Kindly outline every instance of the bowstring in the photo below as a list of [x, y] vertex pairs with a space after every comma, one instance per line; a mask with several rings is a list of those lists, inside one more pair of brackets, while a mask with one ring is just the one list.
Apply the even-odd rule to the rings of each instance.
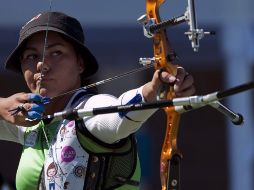
[[100, 85], [105, 84], [109, 82], [113, 82], [111, 81], [122, 78], [138, 72], [151, 68], [155, 65], [152, 64], [147, 64], [149, 65], [146, 65], [142, 67], [128, 71], [119, 75], [114, 76], [97, 82], [75, 89], [50, 98], [51, 100], [67, 95], [74, 93], [82, 89], [86, 90], [91, 88], [96, 87]]
[[[41, 83], [43, 76], [44, 78], [44, 72], [43, 74], [44, 68], [43, 70], [45, 62], [46, 52], [48, 41], [48, 34], [49, 30], [48, 30], [49, 28], [50, 14], [48, 14], [46, 29], [44, 41], [44, 43], [42, 57], [42, 63], [41, 67], [40, 76], [41, 77], [40, 80], [41, 80], [39, 84], [39, 92], [37, 93], [40, 93], [41, 87]], [[48, 11], [51, 12], [52, 10], [52, 4], [53, 0], [49, 0], [49, 7]]]
[[[44, 39], [44, 43], [42, 57], [42, 63], [41, 67], [40, 76], [41, 77], [40, 79], [39, 88], [39, 92], [38, 92], [40, 95], [41, 85], [42, 79], [44, 76], [43, 71], [44, 71], [43, 67], [44, 67], [45, 58], [47, 46], [48, 40], [49, 24], [50, 18], [50, 14], [48, 14], [46, 29], [45, 37]], [[50, 147], [50, 145], [49, 140], [46, 134], [44, 127], [42, 127], [43, 131], [46, 141], [46, 142], [48, 146], [49, 149]], [[52, 1], [54, 0], [49, 0], [49, 7], [48, 11], [51, 12], [52, 10]]]
[[[43, 76], [44, 78], [44, 72], [43, 74], [46, 54], [48, 43], [49, 24], [50, 20], [50, 14], [48, 14], [46, 29], [44, 41], [43, 51], [42, 56], [42, 62], [40, 74], [41, 76], [41, 82], [42, 80]], [[55, 166], [55, 167], [59, 167], [60, 170], [63, 175], [64, 175], [64, 173], [62, 169], [58, 163], [55, 160], [53, 153], [53, 148], [52, 143], [49, 142], [49, 139], [45, 130], [45, 125], [43, 125], [42, 128], [45, 139], [49, 149], [49, 154], [52, 154], [53, 162]], [[51, 12], [52, 12], [52, 4], [53, 0], [49, 0], [49, 7], [48, 11]], [[41, 87], [41, 83], [40, 81], [39, 86], [39, 94], [40, 92]], [[52, 142], [52, 139], [51, 140]]]

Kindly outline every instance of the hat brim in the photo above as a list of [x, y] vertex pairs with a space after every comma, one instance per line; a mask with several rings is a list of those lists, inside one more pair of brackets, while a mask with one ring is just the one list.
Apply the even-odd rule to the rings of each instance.
[[20, 56], [21, 51], [22, 47], [30, 36], [34, 34], [43, 31], [53, 31], [62, 34], [69, 39], [78, 46], [78, 50], [81, 54], [83, 57], [85, 64], [85, 69], [83, 73], [82, 74], [82, 78], [83, 80], [94, 74], [98, 69], [98, 64], [96, 59], [94, 56], [86, 46], [75, 39], [66, 33], [59, 29], [54, 27], [46, 26], [37, 26], [37, 27], [29, 29], [26, 34], [18, 44], [17, 46], [8, 57], [5, 63], [5, 69], [13, 71], [17, 73], [22, 73], [21, 69]]

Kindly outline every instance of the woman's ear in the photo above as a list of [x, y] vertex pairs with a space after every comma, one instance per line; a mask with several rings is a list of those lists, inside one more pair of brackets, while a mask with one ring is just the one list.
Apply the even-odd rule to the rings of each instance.
[[85, 69], [85, 65], [83, 57], [79, 54], [77, 58], [78, 60], [77, 59], [79, 72], [80, 74], [84, 72]]

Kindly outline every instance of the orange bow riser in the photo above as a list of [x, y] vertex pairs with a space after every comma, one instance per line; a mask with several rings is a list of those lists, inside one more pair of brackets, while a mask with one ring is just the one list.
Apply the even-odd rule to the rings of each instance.
[[[161, 153], [160, 166], [160, 174], [161, 180], [162, 190], [170, 189], [175, 188], [173, 189], [178, 189], [179, 179], [179, 167], [177, 167], [181, 164], [177, 162], [182, 158], [178, 152], [177, 145], [177, 136], [179, 125], [180, 118], [180, 114], [174, 110], [174, 107], [166, 107], [164, 109], [167, 119], [166, 128], [166, 132], [164, 141]], [[164, 29], [154, 33], [153, 38], [153, 46], [155, 62], [155, 69], [161, 69], [165, 70], [171, 74], [176, 75], [177, 70], [177, 66], [173, 64], [172, 50], [169, 43], [165, 30]], [[156, 24], [161, 22], [159, 14], [159, 7], [163, 4], [164, 0], [146, 0], [146, 12], [147, 20], [152, 20]], [[169, 88], [162, 98], [169, 99], [174, 98], [174, 93], [173, 88]], [[175, 170], [177, 171], [171, 171], [178, 176], [172, 176], [172, 180], [169, 173], [170, 170]]]
[[[173, 26], [185, 22], [187, 22], [189, 26], [189, 30], [183, 34], [187, 35], [191, 43], [193, 49], [196, 53], [199, 48], [199, 40], [203, 38], [206, 34], [215, 34], [215, 32], [204, 32], [203, 29], [198, 29], [195, 15], [195, 11], [194, 0], [188, 0], [188, 5], [185, 13], [179, 16], [162, 22], [160, 18], [159, 11], [160, 6], [166, 1], [164, 0], [146, 0], [146, 15], [140, 17], [138, 20], [143, 26], [144, 31], [144, 35], [149, 38], [153, 38], [153, 43], [154, 57], [151, 59], [141, 59], [145, 64], [149, 64], [153, 63], [156, 70], [164, 70], [173, 75], [177, 75], [177, 65], [173, 64], [174, 59], [176, 55], [174, 51], [171, 47], [166, 33], [166, 27]], [[180, 187], [180, 163], [182, 156], [179, 151], [177, 147], [177, 137], [179, 125], [180, 117], [180, 112], [176, 111], [174, 107], [167, 107], [163, 108], [167, 118], [166, 128], [166, 132], [164, 141], [161, 153], [160, 166], [160, 174], [161, 180], [162, 190], [178, 190]], [[159, 99], [163, 99], [172, 100], [175, 96], [174, 92], [173, 87], [166, 88], [164, 84], [162, 90], [158, 95]]]

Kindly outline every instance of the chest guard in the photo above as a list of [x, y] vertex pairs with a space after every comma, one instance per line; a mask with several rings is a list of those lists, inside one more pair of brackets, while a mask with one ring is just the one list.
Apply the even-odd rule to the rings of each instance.
[[76, 120], [77, 135], [81, 145], [90, 155], [88, 162], [86, 179], [85, 180], [85, 189], [108, 190], [112, 189], [131, 190], [137, 190], [139, 185], [140, 175], [140, 167], [139, 160], [137, 155], [136, 142], [133, 134], [128, 137], [115, 144], [107, 144], [97, 139], [88, 131], [84, 125], [83, 120]]

